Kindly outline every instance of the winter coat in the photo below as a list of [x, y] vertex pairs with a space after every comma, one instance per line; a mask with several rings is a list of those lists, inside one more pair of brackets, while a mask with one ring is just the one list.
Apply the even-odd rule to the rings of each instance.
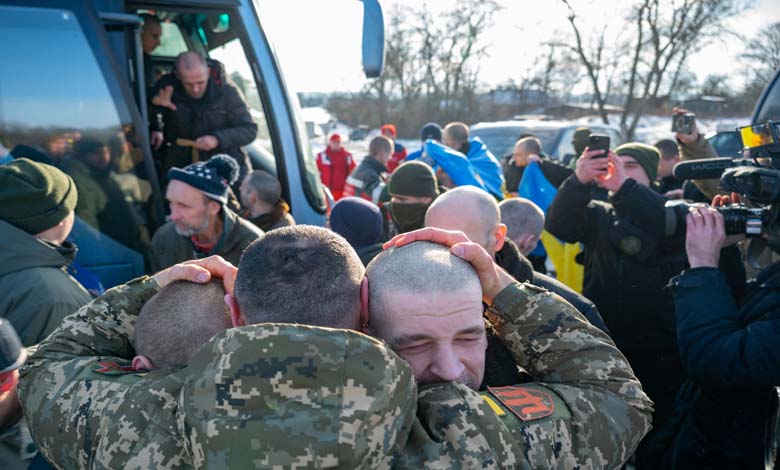
[[0, 219], [0, 314], [12, 324], [25, 346], [31, 346], [39, 342], [60, 325], [64, 317], [72, 313], [92, 299], [89, 293], [74, 279], [65, 272], [67, 266], [75, 257], [77, 251], [75, 245], [66, 242], [63, 246], [57, 246], [37, 239], [26, 232]]
[[387, 164], [388, 173], [392, 173], [399, 165], [403, 163], [407, 156], [407, 151], [405, 147], [395, 141], [394, 146], [394, 150], [392, 155], [390, 159]]
[[773, 387], [780, 385], [780, 355], [778, 349], [780, 334], [780, 263], [775, 263], [761, 272], [750, 285], [744, 298], [734, 298], [724, 273], [714, 268], [690, 269], [672, 281], [677, 321], [678, 343], [682, 362], [690, 378], [680, 390], [669, 425], [659, 434], [657, 450], [666, 452], [663, 468], [686, 469], [735, 469], [772, 468], [764, 466], [764, 450], [768, 418], [778, 411], [769, 407]]
[[[134, 353], [131, 340], [140, 308], [160, 289], [152, 278], [141, 278], [111, 290], [70, 318], [69, 323], [46, 340], [21, 370], [19, 396], [30, 417], [30, 430], [44, 456], [60, 468], [237, 468], [254, 468], [259, 454], [267, 457], [270, 465], [285, 466], [292, 459], [316, 458], [337, 468], [389, 468], [390, 457], [401, 451], [414, 417], [417, 393], [410, 365], [385, 348], [385, 344], [354, 331], [268, 323], [231, 329], [211, 339], [190, 361], [188, 367], [137, 372], [129, 365]], [[337, 423], [356, 431], [348, 444], [339, 442], [339, 425], [313, 429], [310, 422]], [[288, 387], [278, 387], [265, 374], [281, 376]], [[322, 386], [334, 392], [323, 397]], [[231, 410], [224, 409], [225, 399], [229, 400]]]
[[153, 238], [148, 254], [152, 272], [156, 272], [178, 263], [190, 260], [203, 258], [214, 255], [219, 255], [236, 267], [244, 250], [255, 240], [263, 236], [264, 232], [252, 223], [240, 217], [224, 206], [220, 215], [223, 219], [223, 233], [217, 245], [208, 253], [203, 253], [196, 249], [189, 237], [182, 236], [177, 233], [173, 222], [169, 222], [158, 229]]
[[674, 307], [671, 293], [665, 288], [671, 278], [686, 267], [685, 253], [678, 244], [664, 237], [652, 236], [637, 228], [638, 220], [653, 214], [664, 220], [666, 198], [630, 178], [608, 202], [591, 200], [591, 185], [581, 184], [574, 174], [562, 184], [547, 213], [546, 229], [553, 235], [566, 242], [584, 244], [584, 276], [583, 295], [594, 302], [605, 321], [618, 348], [625, 354], [650, 397], [656, 403], [655, 422], [662, 422], [670, 411], [674, 397], [685, 376], [677, 351], [674, 318]]
[[[689, 145], [677, 140], [681, 161], [686, 161], [709, 158], [717, 158], [718, 156], [711, 144], [706, 140], [702, 134], [699, 134], [697, 140]], [[717, 177], [713, 179], [697, 180], [693, 180], [695, 184], [706, 197], [708, 201], [712, 201], [713, 196], [724, 193], [719, 189], [720, 181]]]
[[510, 274], [519, 282], [527, 282], [550, 291], [558, 295], [568, 302], [587, 318], [589, 322], [604, 332], [610, 334], [595, 304], [582, 295], [578, 293], [559, 281], [545, 274], [535, 272], [529, 260], [523, 256], [516, 244], [513, 241], [506, 239], [503, 248], [497, 252], [495, 258], [496, 263]]
[[[134, 352], [131, 340], [138, 311], [159, 289], [153, 279], [142, 278], [111, 290], [73, 315], [65, 326], [46, 339], [20, 371], [19, 395], [31, 432], [43, 455], [60, 468], [254, 468], [260, 455], [269, 466], [286, 466], [292, 460], [339, 468], [417, 468], [450, 468], [455, 461], [467, 468], [497, 467], [499, 463], [515, 462], [518, 468], [616, 467], [627, 459], [649, 427], [651, 405], [626, 361], [607, 337], [584, 321], [571, 307], [541, 290], [513, 283], [497, 295], [488, 314], [495, 326], [494, 333], [517, 356], [517, 365], [538, 381], [510, 391], [533, 401], [532, 406], [508, 405], [514, 401], [481, 395], [460, 383], [430, 384], [418, 392], [410, 366], [380, 341], [354, 331], [270, 323], [228, 329], [205, 344], [184, 369], [135, 372], [129, 365]], [[523, 306], [536, 305], [533, 317]], [[286, 386], [282, 387], [268, 376], [278, 377]]]
[[368, 155], [347, 179], [343, 195], [361, 197], [378, 205], [380, 202], [380, 197], [386, 185], [387, 177], [387, 168], [378, 161]]
[[165, 146], [163, 168], [165, 172], [173, 166], [182, 167], [192, 163], [192, 148], [177, 145], [175, 141], [179, 138], [193, 140], [204, 135], [213, 135], [218, 139], [219, 145], [211, 151], [199, 151], [199, 160], [204, 161], [216, 154], [228, 154], [238, 161], [242, 177], [252, 168], [247, 154], [241, 147], [253, 143], [257, 134], [257, 125], [251, 117], [247, 103], [238, 87], [227, 78], [223, 66], [216, 61], [208, 60], [210, 76], [206, 91], [202, 98], [195, 99], [188, 96], [183, 86], [173, 72], [160, 78], [151, 93], [150, 98], [166, 87], [173, 86], [173, 94], [171, 100], [177, 109], [173, 110], [161, 107], [153, 107], [152, 112], [161, 114], [164, 127]]
[[290, 207], [284, 199], [280, 199], [275, 205], [273, 210], [269, 213], [252, 218], [250, 214], [242, 214], [244, 218], [265, 232], [267, 232], [279, 228], [297, 225], [293, 217], [290, 213]]
[[317, 166], [321, 177], [322, 183], [330, 189], [336, 202], [343, 197], [343, 193], [347, 178], [352, 173], [356, 166], [352, 155], [343, 148], [337, 152], [328, 147], [327, 149], [317, 154], [316, 159]]

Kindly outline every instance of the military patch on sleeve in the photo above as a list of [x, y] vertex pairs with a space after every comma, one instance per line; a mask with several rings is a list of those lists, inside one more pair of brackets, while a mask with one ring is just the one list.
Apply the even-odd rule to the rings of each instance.
[[555, 410], [554, 400], [549, 394], [542, 391], [530, 388], [517, 386], [506, 386], [504, 387], [488, 387], [488, 391], [507, 408], [522, 420], [527, 421], [536, 420], [547, 417], [553, 414]]
[[136, 372], [129, 361], [113, 361], [108, 360], [104, 361], [101, 361], [92, 366], [92, 372], [109, 376], [114, 376], [137, 373]]

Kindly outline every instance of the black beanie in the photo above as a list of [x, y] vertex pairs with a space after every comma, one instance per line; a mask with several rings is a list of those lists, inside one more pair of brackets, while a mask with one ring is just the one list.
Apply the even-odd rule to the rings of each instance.
[[388, 184], [388, 191], [391, 196], [396, 195], [423, 197], [436, 197], [438, 194], [438, 184], [436, 176], [431, 167], [424, 163], [417, 161], [404, 162], [393, 173]]
[[355, 248], [371, 245], [379, 242], [383, 233], [383, 221], [381, 213], [377, 206], [361, 198], [355, 197], [346, 197], [341, 199], [333, 206], [330, 216], [330, 226], [333, 231], [341, 235]]
[[57, 225], [77, 206], [78, 192], [72, 179], [56, 167], [21, 158], [0, 166], [0, 218], [32, 235], [42, 232]]
[[422, 127], [420, 137], [423, 142], [427, 141], [428, 139], [432, 139], [440, 142], [442, 139], [442, 129], [437, 123], [433, 122], [429, 122]]
[[189, 165], [182, 169], [176, 168], [171, 168], [168, 173], [169, 180], [179, 180], [201, 191], [208, 197], [224, 204], [228, 202], [228, 188], [237, 180], [239, 173], [239, 166], [234, 158], [225, 154], [218, 154], [203, 162], [199, 162]]

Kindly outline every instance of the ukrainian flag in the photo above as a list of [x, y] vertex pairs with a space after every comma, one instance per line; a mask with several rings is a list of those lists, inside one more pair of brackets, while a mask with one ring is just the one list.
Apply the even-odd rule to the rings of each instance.
[[[581, 244], [573, 244], [562, 242], [545, 230], [542, 234], [540, 243], [555, 267], [557, 279], [578, 292], [582, 292], [583, 276], [583, 266], [575, 262], [574, 258], [582, 249]], [[557, 193], [557, 189], [547, 180], [536, 162], [532, 162], [526, 168], [518, 189], [519, 196], [530, 200], [537, 204], [546, 214], [549, 207]]]

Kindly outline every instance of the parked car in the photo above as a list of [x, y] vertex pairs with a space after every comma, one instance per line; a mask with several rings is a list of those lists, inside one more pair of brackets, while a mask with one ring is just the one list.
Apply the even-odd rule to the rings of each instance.
[[[522, 134], [533, 134], [542, 140], [542, 151], [549, 156], [561, 162], [566, 164], [574, 153], [574, 149], [571, 143], [574, 132], [583, 124], [573, 124], [567, 121], [525, 120], [506, 121], [478, 123], [470, 127], [470, 134], [475, 137], [479, 137], [498, 158], [512, 153], [514, 145]], [[605, 134], [610, 137], [612, 149], [624, 142], [618, 130], [612, 127], [601, 125], [586, 125], [595, 133]]]
[[366, 125], [360, 125], [353, 129], [349, 134], [349, 140], [351, 141], [364, 140], [368, 135], [369, 131], [369, 127]]

